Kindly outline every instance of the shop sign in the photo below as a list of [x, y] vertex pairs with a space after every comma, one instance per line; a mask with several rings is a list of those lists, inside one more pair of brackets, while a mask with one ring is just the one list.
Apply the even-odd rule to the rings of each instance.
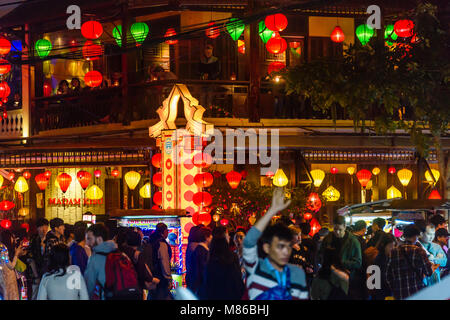
[[68, 199], [70, 198], [49, 198], [48, 201], [48, 205], [51, 206], [79, 206], [84, 205], [82, 206], [97, 205], [102, 205], [103, 203], [103, 198], [98, 200], [94, 200], [85, 198], [84, 199], [78, 198]]

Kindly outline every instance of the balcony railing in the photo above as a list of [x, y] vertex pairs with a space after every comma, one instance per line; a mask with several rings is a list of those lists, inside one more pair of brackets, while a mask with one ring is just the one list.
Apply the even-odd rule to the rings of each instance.
[[7, 111], [7, 118], [1, 120], [1, 133], [0, 137], [2, 138], [21, 137], [23, 136], [23, 122], [22, 109], [15, 109], [17, 110], [13, 110]]

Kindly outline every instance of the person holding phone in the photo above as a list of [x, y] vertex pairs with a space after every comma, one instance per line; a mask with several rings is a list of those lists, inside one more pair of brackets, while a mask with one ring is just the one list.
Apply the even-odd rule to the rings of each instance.
[[18, 261], [18, 257], [24, 254], [23, 244], [21, 243], [18, 248], [15, 248], [14, 242], [14, 236], [9, 230], [5, 230], [0, 233], [0, 292], [4, 300], [19, 300], [19, 294], [15, 268]]

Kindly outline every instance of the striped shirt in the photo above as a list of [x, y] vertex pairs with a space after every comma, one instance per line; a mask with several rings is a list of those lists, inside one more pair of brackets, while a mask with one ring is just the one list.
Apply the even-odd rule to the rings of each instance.
[[[266, 291], [278, 285], [277, 277], [274, 270], [271, 270], [264, 261], [265, 260], [258, 257], [257, 242], [261, 235], [260, 231], [253, 227], [247, 234], [244, 240], [243, 253], [243, 260], [247, 275], [246, 285], [248, 292], [249, 299], [253, 300]], [[290, 279], [291, 285], [289, 289], [293, 300], [304, 300], [308, 299], [308, 290], [307, 290], [305, 273], [302, 269], [292, 264], [287, 265], [290, 271]]]

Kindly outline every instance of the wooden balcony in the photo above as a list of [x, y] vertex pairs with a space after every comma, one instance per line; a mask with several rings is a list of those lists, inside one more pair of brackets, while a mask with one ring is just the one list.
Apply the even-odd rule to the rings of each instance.
[[1, 128], [0, 139], [4, 139], [19, 138], [23, 136], [24, 127], [22, 109], [18, 109], [12, 110], [7, 111], [7, 118], [5, 119], [2, 118], [0, 126]]

